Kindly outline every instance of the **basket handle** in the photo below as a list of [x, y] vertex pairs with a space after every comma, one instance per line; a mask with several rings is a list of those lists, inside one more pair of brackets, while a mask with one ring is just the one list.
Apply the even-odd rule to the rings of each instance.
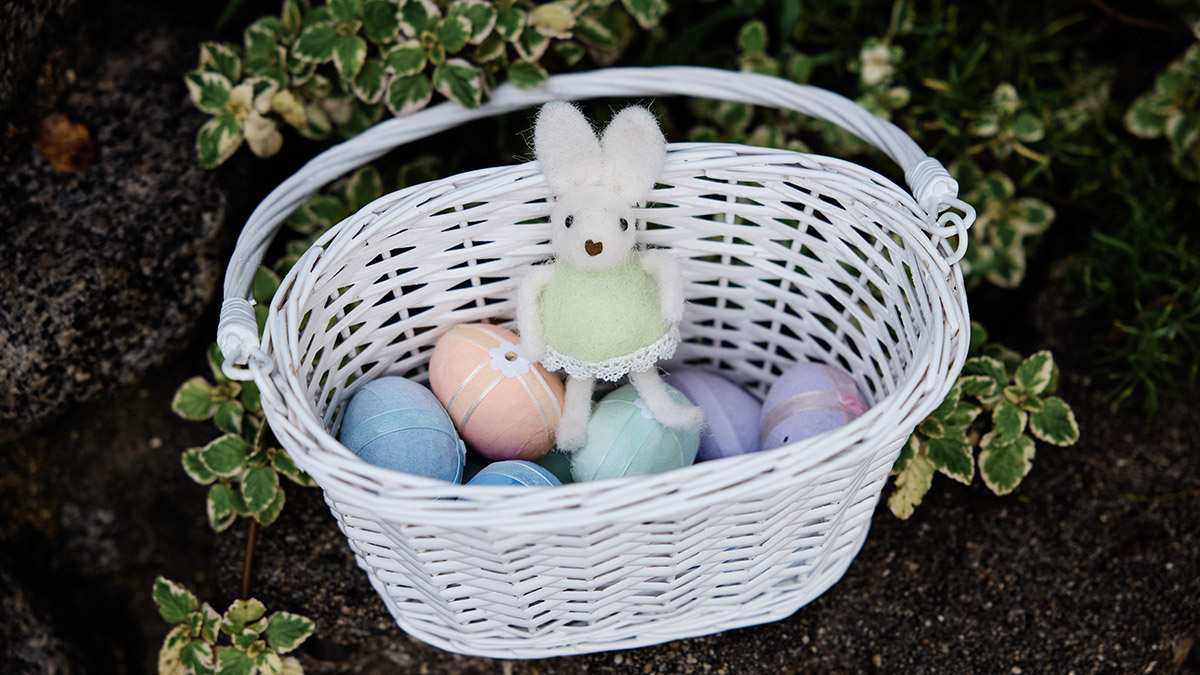
[[[974, 209], [957, 198], [958, 184], [940, 163], [927, 155], [904, 131], [847, 98], [824, 89], [759, 74], [689, 66], [668, 66], [645, 68], [613, 68], [552, 76], [536, 89], [521, 89], [507, 83], [496, 88], [489, 103], [471, 110], [449, 101], [400, 118], [390, 119], [317, 155], [267, 196], [252, 213], [240, 235], [226, 273], [217, 342], [226, 359], [222, 369], [231, 379], [252, 379], [251, 369], [237, 367], [249, 364], [269, 374], [272, 362], [261, 350], [250, 290], [254, 275], [276, 232], [287, 216], [324, 185], [343, 174], [368, 163], [399, 146], [481, 118], [499, 115], [559, 99], [578, 100], [606, 97], [638, 97], [676, 95], [723, 100], [796, 111], [836, 124], [888, 155], [903, 171], [911, 192], [928, 216], [925, 227], [952, 266], [962, 258], [967, 242], [966, 231], [974, 219]], [[949, 252], [945, 239], [958, 235], [958, 246]]]

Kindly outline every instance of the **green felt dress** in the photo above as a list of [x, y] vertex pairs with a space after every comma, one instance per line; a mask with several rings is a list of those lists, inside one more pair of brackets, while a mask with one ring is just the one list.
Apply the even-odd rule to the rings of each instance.
[[540, 317], [547, 349], [543, 365], [554, 370], [566, 370], [571, 377], [615, 380], [632, 371], [644, 370], [673, 354], [679, 340], [678, 328], [662, 318], [658, 289], [654, 280], [639, 263], [635, 255], [630, 255], [624, 262], [610, 269], [596, 272], [578, 270], [560, 261], [554, 265], [554, 270], [540, 297]]

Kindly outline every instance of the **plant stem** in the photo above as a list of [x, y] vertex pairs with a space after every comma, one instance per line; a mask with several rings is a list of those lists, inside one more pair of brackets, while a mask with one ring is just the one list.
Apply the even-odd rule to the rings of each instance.
[[1171, 33], [1176, 33], [1185, 34], [1189, 32], [1187, 29], [1181, 26], [1175, 26], [1135, 17], [1125, 14], [1113, 8], [1101, 0], [1087, 0], [1092, 4], [1116, 20], [1127, 25]]
[[250, 593], [250, 588], [253, 564], [253, 557], [258, 525], [256, 519], [250, 518], [243, 567], [241, 591], [240, 598], [244, 600], [249, 599]]

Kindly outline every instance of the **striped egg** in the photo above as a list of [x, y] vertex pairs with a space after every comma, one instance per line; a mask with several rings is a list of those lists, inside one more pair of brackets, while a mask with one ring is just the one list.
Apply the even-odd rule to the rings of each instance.
[[[571, 460], [571, 473], [576, 483], [628, 476], [656, 474], [690, 465], [695, 461], [700, 435], [699, 431], [687, 431], [667, 428], [654, 418], [645, 402], [632, 385], [625, 385], [604, 397], [597, 403], [587, 424], [587, 441], [584, 447], [573, 453]], [[668, 392], [677, 403], [687, 404], [687, 400], [681, 392], [668, 385]]]
[[492, 460], [534, 460], [545, 454], [554, 444], [554, 435], [562, 410], [564, 387], [559, 377], [527, 359], [515, 334], [497, 326], [482, 323], [457, 325], [437, 341], [429, 365], [430, 387], [445, 407], [463, 439], [478, 453]]
[[771, 449], [807, 438], [841, 426], [855, 419], [865, 412], [866, 408], [855, 384], [848, 374], [836, 367], [811, 362], [796, 365], [788, 370], [773, 383], [763, 404], [760, 426], [760, 436], [763, 449]]

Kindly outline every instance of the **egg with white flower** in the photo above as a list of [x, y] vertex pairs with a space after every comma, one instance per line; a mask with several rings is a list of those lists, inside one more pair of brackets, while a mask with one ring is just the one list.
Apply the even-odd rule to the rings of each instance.
[[456, 428], [469, 446], [481, 455], [494, 460], [536, 460], [554, 445], [554, 435], [562, 409], [564, 390], [560, 377], [526, 358], [518, 337], [512, 332], [490, 323], [456, 325], [437, 341], [429, 363], [430, 388], [447, 410]]

